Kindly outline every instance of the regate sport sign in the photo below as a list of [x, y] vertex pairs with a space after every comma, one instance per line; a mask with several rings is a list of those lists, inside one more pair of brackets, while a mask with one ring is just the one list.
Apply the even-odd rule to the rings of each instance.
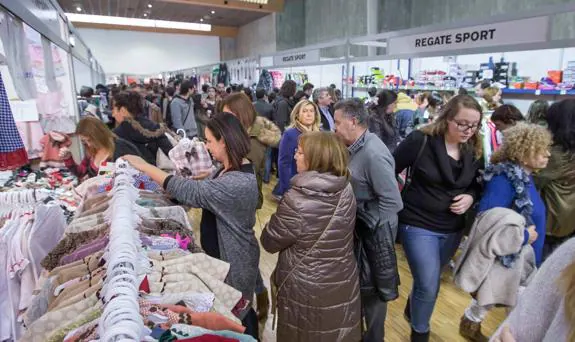
[[449, 30], [401, 37], [390, 38], [388, 44], [389, 55], [436, 51], [442, 51], [460, 49], [529, 43], [543, 42], [547, 41], [548, 17], [536, 17], [527, 19], [477, 26], [473, 27]]
[[320, 61], [320, 50], [310, 50], [312, 51], [299, 52], [288, 54], [274, 56], [274, 66], [287, 65], [294, 65]]

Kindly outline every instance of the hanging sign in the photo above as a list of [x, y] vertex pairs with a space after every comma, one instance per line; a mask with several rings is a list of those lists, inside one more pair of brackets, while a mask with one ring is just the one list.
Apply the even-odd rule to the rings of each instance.
[[442, 51], [473, 48], [530, 43], [543, 42], [547, 41], [548, 17], [536, 17], [527, 19], [462, 28], [430, 33], [425, 33], [401, 37], [390, 38], [388, 42], [388, 54], [392, 55], [436, 51]]
[[312, 62], [316, 62], [320, 61], [320, 53], [319, 49], [317, 50], [313, 50], [309, 51], [286, 54], [274, 56], [274, 66], [289, 65], [299, 65], [308, 63]]

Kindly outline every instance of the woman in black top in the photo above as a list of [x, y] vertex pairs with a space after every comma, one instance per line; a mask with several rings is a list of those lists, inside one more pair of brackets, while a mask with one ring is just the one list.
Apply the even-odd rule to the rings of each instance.
[[[413, 278], [413, 287], [406, 309], [406, 315], [410, 320], [412, 331], [412, 341], [429, 341], [429, 323], [439, 291], [441, 270], [449, 261], [458, 247], [464, 226], [464, 215], [476, 200], [479, 194], [478, 171], [481, 166], [482, 147], [479, 129], [482, 117], [481, 107], [474, 98], [467, 95], [458, 95], [451, 99], [444, 108], [442, 113], [434, 122], [411, 134], [399, 145], [394, 154], [397, 174], [407, 168], [414, 167], [411, 184], [403, 192], [404, 208], [399, 215], [399, 232]], [[416, 163], [420, 149], [422, 153]]]
[[116, 93], [113, 99], [112, 114], [116, 122], [116, 127], [113, 132], [118, 136], [130, 142], [136, 146], [144, 160], [152, 165], [156, 165], [156, 161], [158, 149], [161, 149], [166, 156], [173, 147], [165, 134], [167, 132], [167, 128], [148, 119], [144, 113], [143, 99], [141, 95], [134, 91]]

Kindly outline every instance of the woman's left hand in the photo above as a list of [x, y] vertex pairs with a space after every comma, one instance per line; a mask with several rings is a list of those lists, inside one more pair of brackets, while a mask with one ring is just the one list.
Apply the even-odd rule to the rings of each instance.
[[501, 334], [494, 339], [495, 342], [516, 342], [516, 340], [512, 334], [509, 327], [508, 326], [504, 326], [506, 327], [503, 327]]
[[132, 155], [126, 155], [121, 158], [125, 160], [132, 166], [132, 167], [139, 171], [143, 171], [144, 168], [148, 165], [149, 165], [145, 160], [138, 156]]
[[460, 215], [464, 214], [470, 208], [474, 201], [472, 196], [467, 194], [462, 194], [453, 198], [453, 202], [451, 206], [450, 205], [450, 210], [455, 214]]

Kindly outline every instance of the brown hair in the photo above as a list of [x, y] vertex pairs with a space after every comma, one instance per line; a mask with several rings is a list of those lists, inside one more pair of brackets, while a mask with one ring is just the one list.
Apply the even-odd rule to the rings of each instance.
[[100, 150], [104, 150], [108, 151], [110, 155], [113, 155], [115, 150], [115, 144], [114, 140], [116, 136], [102, 121], [94, 117], [88, 116], [81, 119], [78, 124], [75, 132], [77, 135], [81, 135], [88, 138], [91, 146], [86, 146], [87, 153], [93, 157]]
[[227, 106], [232, 114], [236, 115], [240, 121], [243, 127], [247, 130], [252, 126], [257, 116], [257, 113], [253, 104], [246, 94], [240, 92], [239, 93], [235, 93], [228, 96], [221, 101], [218, 106], [219, 112], [223, 112], [223, 108]]
[[[480, 123], [483, 117], [482, 109], [478, 102], [472, 97], [468, 95], [457, 95], [452, 98], [443, 108], [439, 116], [430, 124], [422, 128], [421, 131], [427, 135], [432, 136], [444, 136], [448, 130], [448, 122], [457, 116], [457, 115], [462, 108], [472, 109], [478, 111], [480, 115]], [[461, 146], [464, 149], [470, 149], [474, 151], [476, 159], [480, 159], [483, 153], [482, 142], [479, 129], [477, 129], [472, 137], [466, 143]]]
[[484, 90], [483, 97], [487, 103], [488, 107], [489, 110], [493, 110], [497, 108], [499, 105], [498, 103], [495, 103], [493, 98], [501, 91], [498, 87], [494, 87], [493, 86], [489, 87]]
[[494, 110], [493, 114], [491, 116], [491, 121], [499, 121], [505, 124], [514, 124], [517, 122], [525, 120], [521, 112], [518, 108], [513, 105], [509, 104], [503, 104]]
[[298, 142], [298, 148], [302, 148], [304, 156], [310, 171], [316, 171], [320, 173], [330, 173], [339, 177], [344, 176], [349, 177], [350, 173], [348, 167], [349, 152], [344, 143], [332, 132], [308, 132], [301, 135]]
[[297, 128], [300, 132], [305, 132], [308, 130], [299, 120], [299, 115], [305, 106], [312, 105], [314, 109], [315, 117], [314, 122], [312, 126], [311, 131], [319, 131], [321, 123], [321, 118], [318, 106], [314, 102], [307, 100], [300, 100], [295, 106], [290, 115], [291, 119], [291, 123], [289, 127]]
[[491, 157], [491, 162], [495, 164], [507, 161], [513, 162], [520, 165], [528, 159], [532, 157], [548, 150], [552, 142], [552, 137], [548, 130], [541, 126], [534, 124], [530, 124], [521, 122], [503, 131], [504, 140], [502, 145]]
[[223, 139], [226, 147], [226, 150], [230, 164], [230, 170], [238, 170], [240, 169], [244, 159], [250, 151], [250, 139], [245, 129], [239, 119], [234, 114], [223, 112], [225, 113], [218, 113], [211, 118], [207, 123], [207, 127], [218, 141]]
[[560, 280], [565, 297], [564, 298], [564, 308], [566, 321], [569, 328], [568, 336], [567, 341], [575, 341], [575, 262], [573, 262], [563, 270]]

